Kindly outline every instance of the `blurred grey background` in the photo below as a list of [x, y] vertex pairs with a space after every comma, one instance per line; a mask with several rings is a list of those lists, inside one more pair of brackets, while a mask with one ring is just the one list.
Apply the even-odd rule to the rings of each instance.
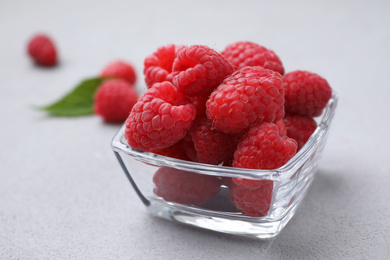
[[[42, 1], [0, 1], [0, 146], [0, 259], [292, 259], [387, 259], [390, 252], [390, 208], [389, 111], [390, 1], [117, 1]], [[130, 186], [111, 151], [110, 142], [120, 125], [105, 124], [96, 116], [76, 118], [53, 118], [33, 109], [33, 106], [46, 105], [68, 92], [83, 79], [97, 75], [109, 61], [123, 59], [133, 63], [138, 71], [137, 90], [142, 93], [145, 87], [142, 76], [144, 58], [163, 44], [204, 44], [221, 51], [230, 43], [243, 40], [253, 41], [273, 50], [279, 55], [287, 72], [298, 69], [308, 70], [324, 76], [340, 97], [338, 109], [316, 178], [299, 211], [279, 236], [270, 240], [262, 241], [226, 235], [179, 225], [150, 216]], [[59, 50], [60, 65], [52, 70], [35, 67], [25, 53], [28, 39], [38, 32], [47, 33], [53, 38]]]

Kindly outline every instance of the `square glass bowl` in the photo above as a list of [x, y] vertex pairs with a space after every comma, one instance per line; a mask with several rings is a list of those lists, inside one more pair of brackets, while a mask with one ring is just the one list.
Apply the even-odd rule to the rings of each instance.
[[[112, 148], [123, 170], [135, 191], [146, 207], [153, 215], [177, 222], [225, 233], [261, 238], [270, 238], [276, 236], [291, 219], [304, 198], [313, 179], [324, 147], [335, 112], [337, 104], [337, 96], [334, 92], [320, 118], [316, 118], [318, 127], [307, 142], [292, 159], [283, 166], [274, 170], [258, 170], [237, 168], [196, 163], [168, 157], [133, 148], [128, 145], [124, 136], [124, 125], [112, 140]], [[229, 184], [232, 177], [257, 180], [263, 180], [270, 187], [265, 209], [262, 204], [262, 216], [249, 216], [244, 214], [231, 202]], [[200, 183], [209, 183], [209, 187], [202, 190]], [[191, 194], [203, 194], [203, 198], [193, 198]], [[241, 203], [252, 203], [247, 200]]]

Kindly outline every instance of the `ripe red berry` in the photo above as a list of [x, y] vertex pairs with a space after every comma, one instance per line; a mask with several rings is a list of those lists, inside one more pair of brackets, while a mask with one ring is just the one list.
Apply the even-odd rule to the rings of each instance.
[[260, 217], [267, 215], [269, 211], [271, 203], [273, 187], [273, 181], [269, 180], [253, 180], [237, 178], [233, 178], [229, 185], [230, 191], [230, 198], [233, 204], [244, 214], [249, 216]]
[[104, 68], [100, 74], [101, 77], [110, 77], [119, 78], [124, 80], [128, 82], [132, 85], [134, 85], [136, 81], [136, 73], [133, 65], [130, 64], [126, 62], [122, 61], [118, 60], [120, 61], [115, 61], [110, 63]]
[[43, 34], [39, 34], [37, 35], [36, 35], [29, 41], [27, 49], [28, 49], [28, 53], [33, 60], [34, 60], [37, 65], [49, 67], [55, 66], [57, 63], [57, 51], [55, 46], [54, 43], [49, 36]]
[[159, 149], [151, 150], [151, 152], [161, 155], [173, 158], [184, 160], [190, 160], [187, 156], [184, 147], [184, 142], [185, 141], [181, 140], [180, 141], [176, 143], [171, 146], [164, 148]]
[[147, 87], [149, 88], [155, 83], [166, 81], [172, 82], [173, 75], [172, 72], [172, 68], [174, 60], [177, 56], [177, 52], [185, 46], [183, 45], [179, 45], [169, 44], [164, 46], [159, 47], [154, 53], [146, 57], [144, 61], [144, 68], [145, 82]]
[[97, 90], [94, 97], [94, 109], [95, 113], [99, 115], [107, 122], [124, 122], [128, 116], [132, 108], [137, 101], [138, 95], [129, 83], [125, 81], [116, 79], [110, 79], [112, 80], [107, 80], [102, 83]]
[[287, 114], [284, 118], [283, 120], [285, 124], [287, 131], [287, 136], [295, 140], [298, 144], [298, 150], [303, 146], [317, 128], [317, 124], [315, 120], [313, 118], [309, 117], [305, 117], [297, 115]]
[[273, 51], [266, 48], [255, 43], [246, 41], [241, 41], [228, 45], [222, 53], [235, 67], [236, 69], [240, 69], [246, 66], [260, 66], [272, 70], [279, 72], [282, 76], [284, 73], [284, 68], [281, 61], [277, 55]]
[[201, 205], [209, 199], [215, 196], [220, 192], [221, 180], [214, 176], [205, 175], [191, 172], [183, 171], [178, 169], [166, 167], [162, 167], [154, 174], [153, 181], [155, 184], [154, 193], [167, 201], [179, 203]]
[[203, 116], [204, 117], [197, 118], [188, 133], [186, 139], [187, 144], [184, 149], [189, 152], [188, 156], [194, 161], [202, 163], [217, 165], [232, 157], [234, 150], [233, 144], [231, 140], [231, 135], [218, 131], [214, 129], [211, 122], [207, 117]]
[[206, 46], [200, 45], [195, 45], [182, 48], [178, 53], [173, 65], [173, 73], [177, 74], [173, 78], [174, 85], [183, 91], [187, 96], [207, 96], [222, 82], [225, 77], [230, 75], [234, 70], [233, 65], [224, 58], [221, 54]]
[[230, 77], [226, 78], [223, 82], [210, 96], [206, 104], [206, 111], [207, 117], [211, 119], [214, 127], [218, 130], [231, 133], [237, 133], [246, 129], [255, 124], [259, 124], [263, 122], [275, 122], [282, 119], [284, 115], [284, 94], [282, 86], [283, 82], [281, 75], [274, 71], [255, 66], [256, 67], [245, 67], [233, 73]]
[[174, 144], [183, 138], [192, 125], [196, 115], [196, 111], [190, 100], [186, 98], [184, 94], [171, 83], [167, 81], [154, 84], [138, 101], [134, 106], [126, 122], [125, 136], [130, 146], [148, 151], [168, 147]]
[[297, 114], [309, 117], [313, 117], [321, 115], [322, 111], [331, 97], [332, 91], [327, 81], [317, 74], [306, 71], [298, 71], [300, 70], [287, 73], [284, 77], [284, 82], [283, 86], [285, 90], [285, 107], [286, 113]]
[[250, 128], [238, 145], [234, 155], [233, 167], [256, 169], [275, 169], [282, 166], [295, 155], [297, 149], [297, 145], [296, 141], [280, 133], [279, 129], [275, 124], [269, 123], [264, 123], [260, 125]]

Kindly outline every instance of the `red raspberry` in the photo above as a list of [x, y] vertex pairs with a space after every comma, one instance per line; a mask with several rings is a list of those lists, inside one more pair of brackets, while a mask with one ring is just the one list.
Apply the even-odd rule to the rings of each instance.
[[28, 53], [32, 58], [35, 62], [37, 64], [41, 66], [51, 67], [56, 65], [57, 63], [57, 53], [56, 48], [53, 42], [50, 38], [49, 36], [43, 34], [39, 34], [37, 35], [36, 35], [29, 41], [27, 49], [28, 49]]
[[270, 208], [272, 196], [273, 186], [273, 181], [267, 180], [251, 180], [247, 179], [233, 178], [233, 180], [230, 184], [230, 196], [231, 200], [236, 207], [244, 214], [249, 216], [260, 217], [267, 215]]
[[152, 152], [161, 155], [178, 159], [185, 160], [190, 160], [187, 156], [184, 147], [184, 141], [182, 140], [176, 143], [171, 146], [165, 148], [153, 150], [150, 151]]
[[107, 80], [102, 83], [97, 90], [94, 97], [94, 112], [99, 115], [107, 122], [124, 122], [129, 115], [132, 108], [137, 101], [138, 95], [136, 92], [128, 82], [118, 79], [110, 79], [112, 80]]
[[206, 104], [206, 115], [212, 120], [213, 125], [216, 129], [224, 132], [237, 133], [242, 131], [257, 123], [278, 121], [284, 117], [284, 94], [282, 86], [283, 84], [282, 76], [278, 73], [274, 71], [255, 66], [256, 67], [245, 67], [233, 73], [230, 77], [226, 78], [223, 82], [210, 96]]
[[278, 128], [275, 124], [269, 123], [263, 123], [262, 125], [251, 127], [241, 140], [234, 154], [233, 167], [256, 169], [275, 169], [281, 167], [295, 155], [297, 149], [297, 145], [296, 141], [280, 133]]
[[174, 144], [183, 138], [191, 127], [196, 115], [196, 111], [194, 107], [181, 91], [176, 88], [172, 83], [166, 81], [154, 84], [138, 101], [134, 106], [126, 122], [125, 136], [130, 146], [137, 148], [143, 149], [148, 151], [168, 147]]
[[173, 62], [177, 55], [178, 51], [184, 47], [183, 45], [168, 44], [164, 46], [159, 47], [154, 53], [146, 57], [144, 61], [144, 69], [145, 81], [148, 88], [149, 88], [155, 83], [166, 81], [172, 82], [172, 76], [173, 78], [172, 70]]
[[286, 113], [297, 114], [309, 117], [313, 117], [321, 115], [322, 111], [325, 107], [332, 94], [332, 91], [327, 81], [317, 74], [306, 71], [301, 71], [297, 70], [289, 73], [284, 76], [284, 82], [283, 86], [285, 90], [285, 107]]
[[[223, 162], [231, 157], [234, 152], [234, 148], [230, 139], [230, 135], [213, 129], [212, 123], [208, 118], [204, 116], [197, 119], [194, 123], [192, 127], [188, 132], [186, 140], [190, 139], [190, 140], [185, 147], [186, 151], [189, 150], [188, 156], [195, 161], [202, 163], [217, 165]], [[192, 147], [188, 145], [192, 143]], [[195, 149], [195, 155], [193, 150], [193, 149]]]
[[178, 74], [173, 77], [173, 84], [189, 96], [207, 96], [222, 82], [224, 78], [232, 73], [234, 69], [231, 63], [226, 60], [221, 54], [206, 46], [198, 45], [192, 45], [194, 46], [185, 47], [180, 50], [173, 64], [173, 73]]
[[287, 131], [287, 136], [297, 141], [298, 145], [298, 150], [303, 146], [317, 128], [317, 124], [315, 120], [313, 118], [309, 117], [305, 117], [297, 115], [293, 115], [287, 114], [284, 118], [283, 120], [285, 124]]
[[271, 50], [252, 42], [242, 42], [238, 42], [228, 45], [222, 53], [238, 70], [246, 66], [260, 66], [272, 70], [279, 72], [282, 76], [284, 73], [284, 68], [281, 61], [277, 55]]
[[135, 84], [136, 80], [136, 75], [134, 67], [130, 64], [123, 61], [116, 61], [109, 63], [102, 71], [100, 75], [102, 77], [111, 77], [123, 79], [133, 85]]
[[201, 205], [209, 199], [219, 194], [221, 184], [221, 180], [214, 176], [200, 174], [189, 172], [167, 167], [162, 167], [154, 174], [153, 181], [156, 186], [154, 190], [155, 194], [163, 198], [167, 201], [179, 203]]

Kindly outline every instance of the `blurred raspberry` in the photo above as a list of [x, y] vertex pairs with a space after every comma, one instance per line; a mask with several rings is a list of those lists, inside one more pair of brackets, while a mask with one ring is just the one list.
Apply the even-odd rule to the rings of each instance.
[[201, 205], [209, 199], [219, 194], [221, 184], [221, 180], [214, 176], [205, 175], [191, 172], [183, 171], [178, 169], [166, 167], [162, 167], [154, 174], [153, 181], [155, 184], [154, 193], [167, 201], [185, 204], [190, 204]]
[[126, 122], [125, 136], [130, 146], [148, 151], [168, 147], [174, 144], [183, 138], [192, 125], [196, 115], [196, 111], [190, 100], [186, 98], [184, 94], [171, 83], [167, 81], [154, 84], [138, 101], [134, 106]]
[[317, 74], [306, 71], [298, 71], [300, 70], [287, 73], [284, 77], [284, 82], [283, 86], [285, 90], [285, 107], [286, 113], [303, 115], [301, 116], [313, 117], [321, 115], [322, 111], [331, 97], [332, 91], [327, 81]]
[[154, 53], [146, 57], [144, 61], [144, 68], [145, 82], [147, 87], [149, 88], [155, 83], [166, 81], [172, 82], [172, 76], [173, 78], [172, 70], [173, 62], [177, 55], [178, 51], [184, 47], [183, 45], [168, 44], [164, 46], [159, 47]]
[[192, 159], [197, 162], [216, 165], [222, 163], [233, 155], [234, 149], [231, 139], [230, 135], [213, 129], [212, 123], [206, 116], [196, 119], [192, 127], [189, 131], [186, 138], [188, 146], [185, 146], [185, 150], [189, 152], [188, 156]]
[[230, 198], [233, 204], [244, 214], [250, 216], [257, 217], [261, 217], [267, 215], [270, 208], [272, 196], [273, 186], [273, 181], [267, 180], [251, 180], [247, 179], [233, 178], [233, 180], [230, 184]]
[[274, 71], [255, 66], [256, 67], [245, 67], [233, 73], [230, 77], [226, 78], [223, 82], [210, 96], [206, 104], [206, 111], [207, 117], [211, 119], [214, 127], [218, 130], [231, 133], [237, 133], [246, 129], [255, 124], [259, 124], [263, 122], [275, 122], [282, 119], [284, 115], [284, 94], [282, 86], [283, 82], [281, 75]]
[[38, 34], [34, 36], [33, 36], [31, 40], [29, 41], [27, 49], [28, 49], [28, 53], [33, 60], [34, 60], [37, 65], [49, 67], [55, 66], [57, 63], [57, 51], [53, 41], [52, 40], [49, 36], [42, 34]]
[[183, 91], [187, 96], [207, 96], [222, 82], [225, 77], [230, 75], [234, 71], [232, 64], [225, 59], [221, 54], [206, 46], [200, 45], [194, 45], [187, 47], [185, 47], [179, 51], [173, 65], [173, 73], [177, 74], [173, 78], [174, 85]]
[[298, 145], [298, 150], [303, 146], [317, 128], [317, 124], [315, 120], [313, 118], [309, 117], [303, 117], [303, 116], [287, 114], [284, 118], [283, 120], [286, 126], [287, 132], [287, 136], [297, 141]]
[[134, 85], [136, 81], [136, 74], [133, 65], [123, 61], [115, 61], [110, 63], [102, 70], [102, 71], [100, 75], [102, 77], [110, 77], [119, 78], [124, 80], [128, 82], [132, 85]]
[[278, 72], [282, 75], [284, 74], [284, 68], [281, 61], [277, 55], [273, 51], [268, 49], [253, 42], [241, 41], [228, 45], [222, 53], [235, 67], [236, 69], [240, 69], [246, 66], [260, 66]]
[[241, 140], [234, 154], [233, 167], [256, 169], [276, 169], [282, 166], [294, 156], [297, 149], [297, 145], [296, 141], [280, 133], [278, 128], [275, 124], [269, 123], [264, 123], [259, 126], [255, 126], [249, 129], [248, 131]]
[[129, 115], [132, 108], [137, 101], [138, 95], [136, 92], [128, 82], [118, 79], [110, 79], [112, 80], [107, 80], [102, 83], [97, 90], [94, 97], [94, 112], [99, 115], [107, 122], [124, 122]]

